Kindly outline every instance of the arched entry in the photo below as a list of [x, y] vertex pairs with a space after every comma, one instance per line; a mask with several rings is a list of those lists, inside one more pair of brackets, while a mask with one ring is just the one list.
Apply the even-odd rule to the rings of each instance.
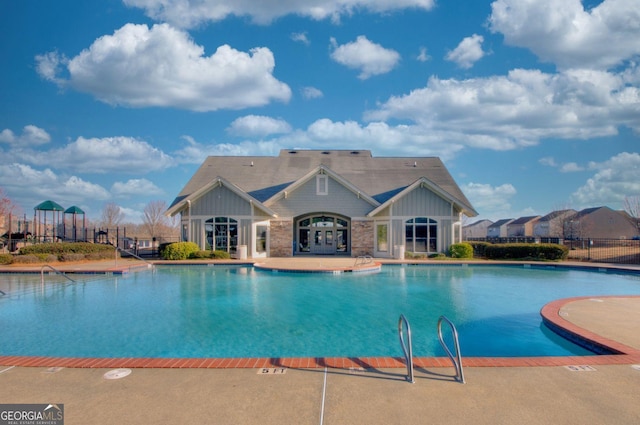
[[350, 220], [346, 217], [325, 213], [314, 213], [296, 218], [295, 234], [296, 236], [296, 254], [322, 255], [350, 255]]

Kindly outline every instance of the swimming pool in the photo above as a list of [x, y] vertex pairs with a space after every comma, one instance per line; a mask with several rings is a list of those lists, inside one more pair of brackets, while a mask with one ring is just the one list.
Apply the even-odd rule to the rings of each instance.
[[491, 357], [587, 355], [591, 353], [565, 341], [543, 326], [539, 311], [544, 304], [559, 298], [582, 296], [640, 294], [640, 276], [549, 267], [479, 266], [384, 266], [379, 274], [335, 274], [275, 273], [244, 266], [158, 266], [154, 270], [104, 278], [92, 277], [74, 284], [52, 277], [42, 288], [39, 276], [0, 275], [1, 290], [8, 294], [0, 298], [0, 355], [26, 355], [68, 357], [341, 357], [400, 356], [402, 352], [398, 342], [397, 321], [401, 313], [407, 317], [412, 327], [414, 356], [443, 356], [435, 331], [438, 317], [444, 314], [457, 325], [463, 356]]

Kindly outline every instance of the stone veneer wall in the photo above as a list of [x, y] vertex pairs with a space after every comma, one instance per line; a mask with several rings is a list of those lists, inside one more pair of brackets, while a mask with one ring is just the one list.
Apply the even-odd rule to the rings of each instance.
[[288, 219], [276, 220], [272, 219], [270, 222], [270, 246], [269, 257], [289, 257], [293, 256], [292, 248], [293, 250], [293, 219]]
[[351, 223], [352, 235], [352, 240], [351, 253], [352, 257], [355, 257], [367, 255], [373, 256], [374, 248], [374, 236], [373, 221], [369, 220], [358, 220], [352, 219]]

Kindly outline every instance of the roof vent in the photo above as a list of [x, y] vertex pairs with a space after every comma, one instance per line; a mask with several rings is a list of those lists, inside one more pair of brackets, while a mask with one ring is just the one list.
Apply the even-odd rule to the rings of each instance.
[[361, 153], [358, 151], [351, 151], [350, 154], [353, 155], [358, 155]]
[[323, 151], [322, 154], [325, 155], [329, 155], [332, 153], [328, 151]]
[[294, 150], [287, 152], [290, 154], [297, 154], [298, 152]]

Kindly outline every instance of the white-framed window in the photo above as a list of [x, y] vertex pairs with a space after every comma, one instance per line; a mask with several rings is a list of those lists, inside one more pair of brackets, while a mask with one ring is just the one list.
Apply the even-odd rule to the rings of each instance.
[[319, 195], [328, 195], [328, 176], [323, 174], [320, 174], [316, 176], [316, 190], [317, 188], [316, 194]]

